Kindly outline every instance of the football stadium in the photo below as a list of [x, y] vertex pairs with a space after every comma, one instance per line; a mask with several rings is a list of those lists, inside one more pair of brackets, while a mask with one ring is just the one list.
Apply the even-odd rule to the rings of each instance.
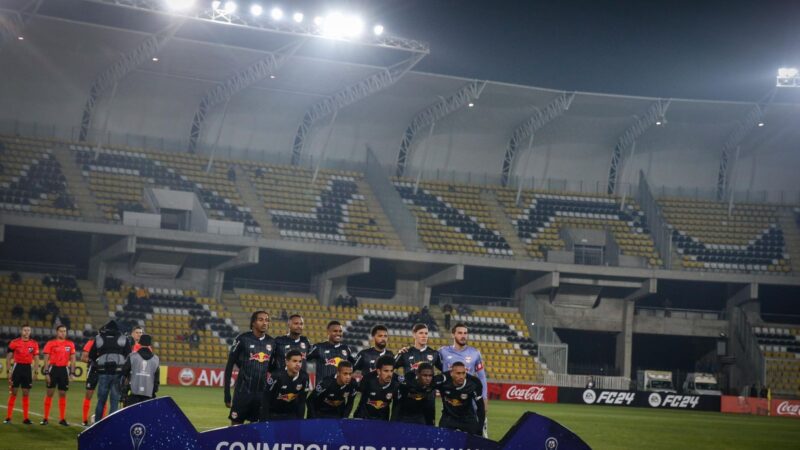
[[[567, 2], [502, 2], [508, 29], [486, 12], [485, 26], [472, 28], [490, 2], [409, 1], [5, 0], [0, 3], [0, 351], [0, 376], [7, 385], [0, 448], [291, 450], [466, 449], [797, 448], [800, 437], [800, 298], [800, 46], [785, 26], [800, 14], [796, 6], [753, 8], [734, 3], [718, 19], [698, 13], [682, 34], [666, 25], [692, 14], [690, 6], [650, 10], [593, 5], [570, 20], [554, 13]], [[593, 41], [594, 13], [613, 29], [623, 56], [597, 52], [582, 70], [570, 70], [567, 34]], [[643, 70], [630, 48], [649, 28], [667, 43], [643, 59], [676, 68], [651, 80], [608, 66], [622, 61]], [[739, 13], [765, 28], [739, 25], [753, 45], [736, 47], [735, 31], [705, 43], [698, 27], [711, 35]], [[777, 59], [759, 75], [731, 73], [723, 67], [762, 51]], [[714, 81], [677, 53], [695, 46], [694, 60], [721, 65]], [[543, 40], [545, 33], [579, 24], [588, 27]], [[536, 56], [551, 45], [564, 59]]]

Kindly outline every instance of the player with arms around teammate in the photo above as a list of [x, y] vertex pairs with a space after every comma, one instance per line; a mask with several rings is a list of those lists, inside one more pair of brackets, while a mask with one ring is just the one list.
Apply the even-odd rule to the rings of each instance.
[[355, 418], [390, 421], [390, 408], [394, 400], [396, 400], [399, 386], [401, 380], [394, 372], [394, 358], [387, 356], [383, 356], [376, 361], [376, 370], [365, 375], [359, 383], [359, 389], [361, 396], [358, 407], [354, 416]]
[[59, 392], [59, 424], [63, 426], [69, 426], [65, 419], [66, 405], [66, 394], [70, 381], [74, 376], [76, 360], [76, 351], [75, 344], [70, 340], [66, 339], [68, 329], [63, 325], [59, 325], [56, 329], [56, 338], [47, 342], [43, 350], [45, 373], [47, 384], [46, 396], [44, 400], [44, 415], [40, 425], [47, 425], [53, 396], [56, 386]]
[[302, 316], [298, 314], [294, 314], [289, 317], [287, 322], [288, 332], [285, 336], [279, 336], [275, 338], [276, 346], [274, 356], [277, 368], [281, 369], [285, 368], [286, 355], [292, 350], [296, 350], [300, 352], [303, 359], [302, 369], [306, 371], [306, 365], [305, 360], [308, 353], [311, 349], [311, 345], [307, 337], [302, 335], [304, 328], [304, 320]]
[[304, 358], [299, 350], [290, 350], [285, 357], [285, 368], [274, 371], [268, 381], [269, 387], [264, 393], [262, 398], [260, 420], [267, 421], [294, 419], [301, 419], [305, 418], [306, 397], [309, 387], [309, 376], [302, 368]]
[[29, 394], [33, 380], [37, 380], [38, 374], [39, 344], [31, 338], [31, 327], [26, 324], [21, 327], [20, 337], [11, 341], [8, 346], [6, 366], [9, 383], [9, 397], [5, 424], [11, 423], [15, 403], [19, 387], [22, 388], [23, 424], [30, 425], [29, 412]]
[[[230, 408], [229, 418], [232, 425], [242, 424], [246, 421], [255, 422], [259, 420], [262, 396], [267, 389], [268, 372], [274, 367], [274, 361], [272, 357], [275, 347], [275, 340], [267, 334], [271, 316], [265, 311], [256, 311], [251, 315], [250, 322], [251, 331], [243, 333], [236, 337], [230, 351], [224, 374], [224, 400], [226, 407]], [[240, 369], [235, 383], [233, 401], [231, 398], [230, 387], [234, 365]]]
[[468, 374], [464, 363], [459, 360], [451, 364], [449, 372], [443, 373], [436, 381], [436, 388], [442, 397], [443, 407], [439, 427], [458, 430], [479, 436], [483, 434], [486, 414], [483, 398], [483, 384], [477, 377]]
[[337, 371], [338, 363], [344, 360], [355, 363], [352, 350], [347, 345], [342, 343], [343, 335], [343, 330], [340, 322], [334, 320], [327, 324], [328, 341], [315, 344], [310, 352], [307, 356], [307, 361], [315, 361], [316, 365], [316, 383], [318, 383], [326, 377], [335, 375]]
[[393, 354], [390, 350], [386, 349], [389, 335], [387, 327], [381, 324], [372, 327], [371, 334], [373, 341], [373, 347], [360, 351], [356, 357], [356, 361], [353, 367], [354, 371], [359, 371], [364, 374], [374, 371], [376, 362], [380, 357], [387, 356], [394, 358]]
[[397, 398], [394, 403], [392, 410], [392, 421], [421, 424], [433, 426], [435, 419], [435, 403], [431, 403], [428, 399], [433, 398], [435, 389], [434, 380], [434, 369], [432, 364], [426, 362], [419, 364], [416, 370], [409, 372], [399, 386]]
[[353, 370], [353, 364], [348, 361], [341, 361], [337, 367], [337, 373], [335, 377], [327, 377], [317, 384], [316, 388], [308, 397], [308, 418], [347, 418], [351, 412], [356, 393], [358, 389], [358, 383], [352, 378]]

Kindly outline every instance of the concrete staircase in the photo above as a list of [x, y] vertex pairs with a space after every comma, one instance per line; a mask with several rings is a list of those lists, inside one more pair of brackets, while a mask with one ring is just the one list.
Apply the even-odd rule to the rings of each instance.
[[255, 188], [252, 180], [248, 171], [238, 165], [234, 166], [236, 173], [236, 179], [235, 184], [242, 198], [243, 203], [251, 209], [251, 213], [261, 228], [263, 237], [274, 239], [280, 239], [280, 235], [279, 231], [273, 224], [271, 218]]
[[514, 259], [526, 259], [528, 254], [524, 244], [520, 239], [508, 216], [504, 212], [494, 191], [488, 190], [482, 190], [480, 194], [481, 199], [488, 208], [491, 215], [498, 225], [498, 230], [509, 244], [514, 254]]
[[239, 328], [242, 333], [250, 329], [249, 322], [251, 313], [244, 310], [237, 294], [232, 291], [223, 291], [221, 302], [230, 314], [234, 322]]
[[96, 288], [94, 283], [88, 280], [78, 280], [77, 283], [83, 295], [85, 307], [90, 318], [93, 327], [96, 331], [109, 320], [108, 307], [101, 295]]
[[358, 180], [357, 184], [359, 191], [365, 198], [365, 202], [367, 207], [374, 218], [380, 230], [385, 234], [388, 248], [395, 250], [405, 250], [403, 245], [389, 219], [386, 215], [378, 200], [374, 195], [370, 188], [369, 184], [363, 180]]
[[791, 208], [784, 208], [779, 213], [778, 218], [778, 222], [782, 230], [786, 244], [786, 249], [790, 256], [792, 267], [792, 273], [797, 274], [800, 270], [800, 229], [795, 220], [794, 213]]
[[53, 148], [53, 155], [60, 165], [62, 171], [67, 181], [67, 187], [75, 202], [84, 221], [104, 221], [105, 218], [89, 189], [88, 184], [83, 178], [80, 167], [75, 162], [72, 154], [66, 146], [59, 145]]

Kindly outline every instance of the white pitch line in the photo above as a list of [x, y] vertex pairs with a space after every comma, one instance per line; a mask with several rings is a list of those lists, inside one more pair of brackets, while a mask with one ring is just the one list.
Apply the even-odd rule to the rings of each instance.
[[[29, 411], [29, 415], [32, 415], [40, 417], [45, 417], [41, 414], [35, 412]], [[82, 425], [70, 424], [69, 426], [73, 427], [84, 428]], [[18, 408], [14, 408], [14, 412], [15, 411], [22, 413], [23, 411], [22, 409]], [[7, 411], [8, 407], [6, 406], [0, 405], [0, 408], [6, 409]], [[57, 426], [58, 424], [59, 423], [55, 422]]]

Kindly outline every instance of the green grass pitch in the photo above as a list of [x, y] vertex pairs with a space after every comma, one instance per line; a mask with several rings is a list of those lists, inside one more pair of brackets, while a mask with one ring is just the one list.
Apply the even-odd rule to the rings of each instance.
[[[581, 436], [593, 449], [800, 449], [800, 423], [797, 419], [742, 416], [716, 413], [596, 406], [522, 403], [493, 401], [490, 405], [489, 418], [490, 438], [500, 439], [524, 411], [532, 411], [554, 419]], [[63, 427], [58, 425], [58, 407], [55, 399], [51, 410], [50, 425], [40, 426], [44, 388], [40, 381], [31, 393], [31, 418], [35, 424], [27, 426], [21, 424], [21, 397], [18, 398], [12, 425], [0, 425], [0, 449], [55, 449], [76, 448], [80, 426], [83, 391], [81, 384], [75, 383], [68, 395], [67, 420], [75, 426]], [[225, 426], [227, 411], [223, 404], [222, 391], [218, 388], [193, 388], [164, 386], [159, 395], [172, 397], [199, 431]], [[1, 405], [4, 414], [7, 397], [3, 397]]]

